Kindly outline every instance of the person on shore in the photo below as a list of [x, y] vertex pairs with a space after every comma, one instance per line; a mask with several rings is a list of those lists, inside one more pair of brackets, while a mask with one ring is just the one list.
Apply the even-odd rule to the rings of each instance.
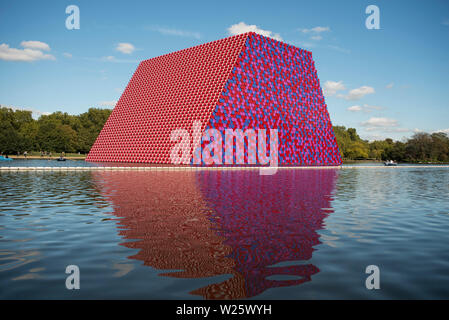
[[24, 151], [24, 156], [26, 160], [27, 157], [27, 151]]

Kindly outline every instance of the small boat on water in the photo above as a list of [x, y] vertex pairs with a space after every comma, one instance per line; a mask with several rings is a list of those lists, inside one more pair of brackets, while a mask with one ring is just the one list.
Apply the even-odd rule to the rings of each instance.
[[8, 157], [0, 156], [0, 161], [11, 161], [14, 160]]
[[56, 160], [59, 161], [66, 161], [66, 159], [62, 156], [61, 156]]
[[384, 162], [384, 165], [387, 166], [397, 166], [397, 163], [395, 161], [391, 160], [386, 160], [388, 161]]

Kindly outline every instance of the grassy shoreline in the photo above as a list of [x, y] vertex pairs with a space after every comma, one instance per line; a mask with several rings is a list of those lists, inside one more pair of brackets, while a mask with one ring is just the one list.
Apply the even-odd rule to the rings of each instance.
[[[48, 156], [33, 155], [29, 155], [26, 157], [22, 155], [16, 156], [18, 155], [9, 155], [9, 158], [13, 159], [22, 160], [54, 160], [58, 159], [60, 156], [59, 154], [57, 155]], [[63, 158], [70, 160], [85, 160], [86, 156], [87, 155], [70, 154], [66, 154]]]

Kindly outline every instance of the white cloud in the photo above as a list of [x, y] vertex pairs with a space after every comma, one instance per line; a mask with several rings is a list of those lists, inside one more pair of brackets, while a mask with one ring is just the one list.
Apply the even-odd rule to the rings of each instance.
[[436, 132], [440, 132], [444, 133], [449, 134], [449, 128], [445, 129], [443, 129], [435, 131]]
[[388, 132], [409, 132], [410, 130], [411, 129], [403, 128], [395, 128], [393, 129], [389, 129]]
[[[317, 41], [319, 41], [323, 39], [322, 33], [329, 32], [331, 31], [330, 27], [326, 26], [315, 26], [317, 27], [309, 28], [304, 28], [296, 29], [299, 31], [305, 34], [311, 35], [310, 36], [310, 40]], [[336, 51], [337, 51], [348, 54], [350, 53], [350, 50], [334, 45], [327, 45], [327, 47]]]
[[381, 141], [386, 139], [388, 137], [383, 135], [382, 135], [375, 133], [374, 134], [366, 135], [363, 136], [364, 139], [370, 141], [368, 142], [379, 141], [379, 140]]
[[103, 107], [115, 107], [115, 106], [117, 102], [118, 101], [112, 100], [114, 101], [103, 101], [99, 102], [99, 105]]
[[161, 26], [156, 26], [151, 28], [152, 30], [160, 33], [164, 35], [169, 35], [185, 37], [190, 37], [194, 38], [199, 39], [201, 38], [201, 34], [197, 32], [194, 32], [172, 28], [160, 27]]
[[276, 40], [283, 41], [283, 40], [279, 33], [275, 33], [271, 31], [262, 29], [258, 27], [255, 25], [247, 25], [245, 22], [242, 22], [232, 25], [227, 29], [229, 34], [232, 35], [236, 35], [249, 32], [254, 32], [263, 36], [269, 37], [274, 39]]
[[395, 127], [399, 126], [397, 120], [388, 118], [378, 117], [371, 117], [370, 119], [366, 121], [361, 123], [362, 126], [367, 127], [366, 131], [371, 131], [375, 130], [372, 128], [382, 128], [391, 127]]
[[120, 52], [124, 54], [131, 54], [135, 49], [135, 47], [130, 43], [119, 43], [115, 49]]
[[341, 80], [337, 82], [335, 81], [326, 81], [323, 86], [323, 88], [325, 95], [330, 96], [335, 95], [338, 91], [345, 90], [346, 88]]
[[29, 49], [33, 49], [46, 51], [50, 51], [50, 49], [49, 45], [43, 42], [39, 41], [22, 41], [21, 44], [22, 47]]
[[[0, 44], [0, 59], [8, 61], [22, 61], [29, 62], [39, 60], [55, 60], [54, 56], [50, 54], [46, 54], [41, 51], [44, 50], [50, 50], [50, 47], [46, 44], [42, 42], [36, 41], [24, 41], [20, 44], [24, 47], [24, 49], [10, 48], [9, 45], [4, 43]], [[39, 47], [42, 49], [34, 49], [30, 47]]]
[[348, 111], [355, 112], [359, 112], [361, 111], [366, 112], [368, 113], [373, 111], [374, 110], [380, 110], [383, 108], [379, 106], [375, 106], [364, 104], [363, 106], [355, 105], [347, 108]]
[[328, 27], [317, 26], [309, 29], [305, 28], [301, 29], [298, 30], [304, 33], [320, 33], [330, 31], [330, 28]]
[[368, 94], [372, 94], [376, 92], [375, 91], [374, 88], [367, 86], [362, 86], [362, 87], [355, 89], [350, 90], [348, 95], [347, 95], [343, 97], [347, 100], [358, 100]]
[[67, 58], [72, 58], [73, 57], [72, 54], [66, 52], [62, 54], [64, 55], [63, 56]]
[[355, 106], [348, 107], [347, 110], [353, 112], [357, 112], [362, 111], [362, 107], [357, 105], [353, 105]]
[[[432, 133], [430, 134], [437, 133], [444, 133], [449, 135], [449, 128], [445, 129], [436, 130], [429, 133]], [[414, 133], [422, 133], [427, 132], [421, 129], [416, 128], [412, 130], [410, 130]]]
[[387, 84], [385, 88], [389, 89], [393, 88], [394, 84], [393, 82], [388, 84]]
[[381, 127], [383, 128], [377, 127], [368, 127], [364, 129], [366, 130], [364, 131], [370, 132], [375, 131], [379, 131], [391, 133], [407, 132], [411, 131], [409, 129], [405, 128], [399, 128]]

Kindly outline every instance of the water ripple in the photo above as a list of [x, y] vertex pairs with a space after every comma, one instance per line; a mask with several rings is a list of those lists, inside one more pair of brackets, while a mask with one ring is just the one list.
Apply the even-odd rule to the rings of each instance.
[[[184, 298], [242, 298], [279, 299], [354, 298], [449, 299], [449, 202], [449, 170], [433, 168], [403, 168], [399, 170], [378, 169], [310, 170], [283, 170], [272, 176], [259, 176], [255, 171], [159, 172], [0, 172], [0, 299], [23, 298]], [[82, 290], [74, 293], [64, 289], [66, 265], [80, 265]], [[377, 264], [381, 271], [381, 291], [367, 290], [364, 286], [366, 265]]]

